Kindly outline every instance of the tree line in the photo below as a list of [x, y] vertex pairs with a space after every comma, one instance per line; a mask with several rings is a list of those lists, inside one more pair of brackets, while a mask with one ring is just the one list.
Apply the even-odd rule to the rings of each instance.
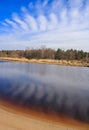
[[89, 62], [89, 52], [85, 52], [82, 50], [75, 50], [71, 49], [65, 50], [59, 48], [56, 50], [49, 48], [43, 47], [38, 49], [34, 49], [18, 50], [1, 50], [0, 53], [0, 57], [7, 57], [20, 58], [24, 58], [22, 57], [29, 59], [48, 59], [63, 60], [84, 60]]

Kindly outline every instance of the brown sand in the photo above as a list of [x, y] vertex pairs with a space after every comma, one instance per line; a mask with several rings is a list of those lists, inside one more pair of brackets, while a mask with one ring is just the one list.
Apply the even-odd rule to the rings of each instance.
[[76, 121], [67, 117], [65, 117], [62, 115], [60, 115], [60, 117], [54, 114], [44, 113], [40, 111], [39, 112], [33, 109], [28, 110], [27, 108], [18, 107], [4, 101], [0, 100], [0, 130], [89, 130], [89, 125], [82, 122]]

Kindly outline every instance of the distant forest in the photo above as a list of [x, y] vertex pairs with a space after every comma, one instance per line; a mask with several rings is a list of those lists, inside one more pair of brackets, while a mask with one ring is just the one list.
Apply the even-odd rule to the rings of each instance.
[[89, 52], [85, 52], [82, 50], [72, 50], [74, 49], [63, 50], [58, 48], [57, 50], [52, 49], [50, 48], [42, 47], [38, 49], [29, 49], [29, 48], [25, 50], [1, 50], [0, 53], [0, 57], [7, 57], [20, 58], [24, 58], [22, 57], [29, 59], [48, 59], [63, 60], [83, 60], [89, 62]]

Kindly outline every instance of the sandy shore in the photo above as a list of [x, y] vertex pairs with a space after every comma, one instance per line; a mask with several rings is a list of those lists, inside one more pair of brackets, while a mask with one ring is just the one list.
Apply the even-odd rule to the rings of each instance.
[[44, 59], [29, 59], [31, 60], [24, 58], [16, 58], [4, 57], [0, 57], [0, 60], [7, 60], [21, 62], [35, 63], [46, 64], [52, 64], [57, 65], [70, 66], [76, 66], [89, 67], [89, 62], [87, 62], [79, 60], [58, 60]]
[[51, 115], [47, 113], [39, 112], [41, 111], [37, 112], [36, 110], [31, 110], [33, 109], [30, 110], [23, 108], [12, 105], [11, 104], [4, 101], [1, 101], [0, 99], [0, 130], [89, 130], [89, 125], [85, 123], [77, 121], [74, 120], [63, 116], [61, 115], [59, 118], [58, 116], [54, 114], [55, 115]]

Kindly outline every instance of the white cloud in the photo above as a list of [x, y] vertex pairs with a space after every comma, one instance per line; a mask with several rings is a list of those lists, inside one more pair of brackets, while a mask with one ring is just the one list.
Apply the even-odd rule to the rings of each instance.
[[80, 8], [83, 4], [83, 0], [68, 0], [69, 4], [71, 8]]
[[5, 19], [5, 22], [13, 27], [13, 29], [18, 29], [18, 27], [16, 23], [8, 19]]
[[[12, 47], [18, 44], [19, 48], [27, 46], [32, 46], [34, 47], [43, 45], [43, 44], [50, 47], [59, 47], [70, 48], [74, 47], [79, 49], [79, 47], [86, 48], [86, 50], [89, 49], [88, 40], [89, 42], [89, 12], [89, 0], [87, 0], [87, 4], [83, 5], [83, 0], [67, 0], [69, 1], [65, 3], [65, 1], [63, 0], [53, 0], [53, 2], [49, 4], [49, 0], [45, 0], [42, 4], [38, 0], [36, 4], [30, 3], [29, 4], [28, 10], [25, 6], [21, 8], [21, 14], [12, 14], [12, 18], [11, 19], [7, 19], [7, 18], [0, 24], [2, 24], [4, 28], [8, 33], [3, 34], [3, 36], [4, 37], [0, 36], [0, 42], [1, 40], [2, 44], [7, 45], [11, 43]], [[30, 9], [34, 10], [32, 11], [34, 12], [30, 12]], [[4, 39], [2, 38], [6, 39], [7, 40], [2, 40]], [[6, 41], [7, 41], [9, 42], [7, 43]], [[11, 25], [11, 29], [10, 27]], [[7, 37], [8, 35], [8, 39]], [[13, 46], [12, 44], [13, 42]]]
[[30, 2], [28, 6], [29, 6], [30, 9], [34, 8], [34, 6], [32, 2]]
[[4, 27], [8, 27], [8, 24], [5, 22], [1, 22], [0, 24], [4, 26]]
[[45, 16], [44, 15], [40, 15], [37, 20], [38, 20], [39, 30], [42, 31], [46, 31], [47, 30], [47, 26], [48, 22]]
[[43, 3], [43, 7], [47, 6], [49, 0], [45, 0]]
[[49, 29], [53, 29], [57, 27], [58, 25], [58, 21], [57, 16], [53, 13], [52, 12], [49, 16], [50, 20], [48, 29], [49, 27]]
[[21, 20], [17, 14], [13, 14], [13, 19], [16, 23], [20, 25], [21, 28], [27, 31], [28, 31], [28, 27], [26, 23], [25, 24], [24, 20]]
[[61, 13], [60, 16], [60, 21], [62, 25], [63, 26], [67, 25], [68, 21], [68, 13], [66, 8], [64, 8]]
[[53, 12], [57, 12], [61, 11], [61, 9], [65, 8], [64, 4], [65, 6], [64, 1], [65, 0], [53, 0], [52, 4], [51, 5], [51, 9]]
[[27, 24], [29, 28], [30, 26], [30, 31], [35, 32], [37, 32], [38, 29], [36, 20], [35, 19], [35, 18], [28, 14], [25, 14], [24, 19], [25, 17], [25, 21]]

